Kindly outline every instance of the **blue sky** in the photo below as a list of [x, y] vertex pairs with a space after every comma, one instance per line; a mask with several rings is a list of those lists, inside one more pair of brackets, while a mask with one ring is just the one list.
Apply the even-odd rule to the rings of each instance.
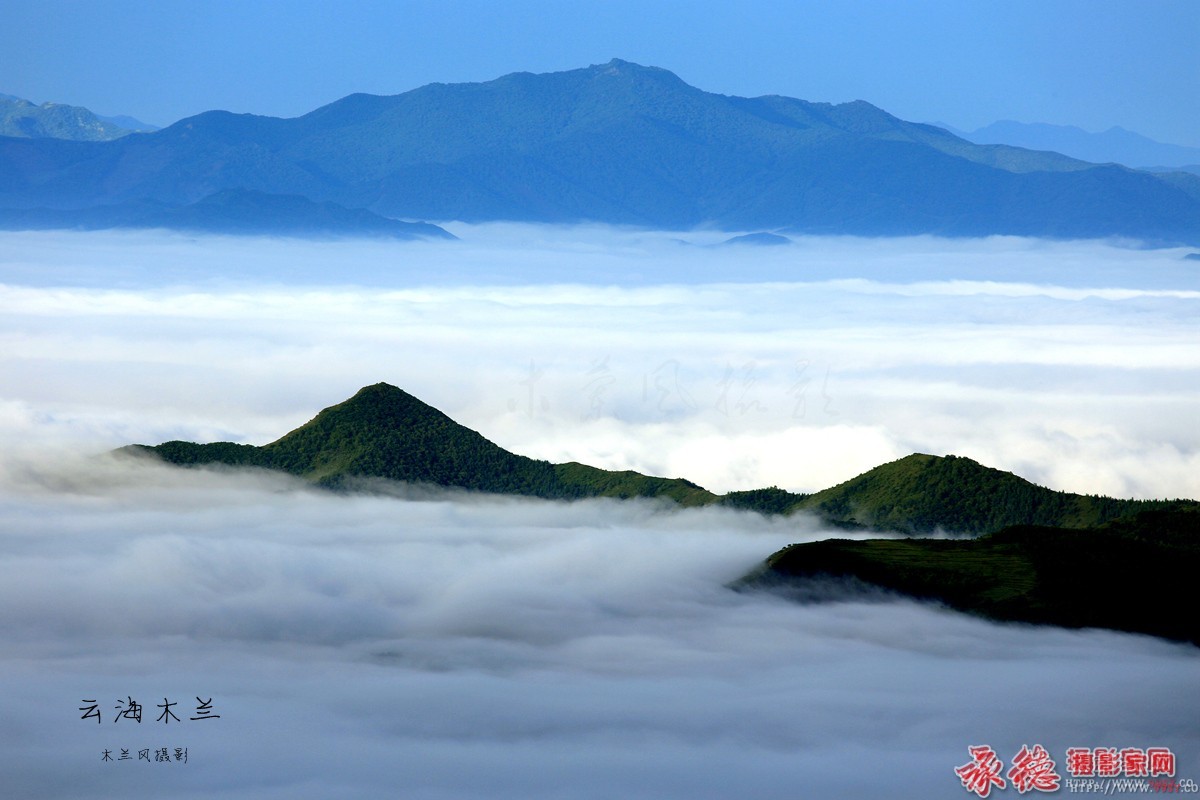
[[393, 95], [432, 82], [483, 81], [514, 71], [552, 72], [620, 58], [672, 70], [689, 83], [710, 91], [740, 95], [783, 94], [816, 101], [866, 100], [908, 120], [939, 121], [970, 130], [1001, 118], [1075, 125], [1097, 132], [1117, 124], [1163, 141], [1200, 147], [1200, 4], [1190, 0], [1056, 0], [988, 2], [961, 0], [712, 3], [708, 2], [440, 2], [269, 0], [187, 2], [176, 0], [7, 0], [0, 29], [0, 91], [34, 100], [84, 105], [102, 114], [129, 114], [160, 125], [212, 108], [293, 117], [355, 91]]

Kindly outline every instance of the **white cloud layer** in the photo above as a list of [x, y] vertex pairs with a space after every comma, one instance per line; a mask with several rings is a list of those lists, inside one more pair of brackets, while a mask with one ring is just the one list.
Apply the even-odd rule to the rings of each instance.
[[[1057, 488], [1129, 496], [1199, 496], [1200, 282], [1180, 252], [1005, 239], [979, 241], [806, 239], [782, 248], [705, 248], [725, 235], [500, 226], [458, 227], [459, 244], [309, 243], [136, 234], [0, 234], [0, 681], [8, 689], [0, 768], [12, 796], [307, 798], [338, 796], [582, 798], [962, 797], [953, 773], [971, 744], [990, 743], [1007, 760], [1024, 743], [1042, 743], [1060, 758], [1067, 746], [1172, 746], [1182, 777], [1200, 778], [1199, 651], [1137, 636], [994, 625], [911, 603], [846, 602], [808, 607], [723, 586], [784, 543], [829, 535], [804, 520], [775, 521], [719, 510], [668, 513], [653, 504], [596, 502], [567, 505], [405, 492], [348, 498], [315, 493], [279, 476], [180, 471], [91, 457], [121, 444], [179, 439], [268, 442], [370, 382], [393, 382], [506, 447], [528, 455], [689, 478], [716, 491], [764, 486], [817, 490], [908, 452], [958, 453]], [[131, 693], [149, 708], [142, 726], [79, 721], [79, 700], [96, 696], [105, 712]], [[164, 696], [185, 703], [211, 694], [223, 718], [166, 727], [152, 721]], [[189, 747], [189, 764], [101, 763], [102, 750]]]
[[[13, 797], [97, 797], [323, 797], [335, 794], [415, 797], [691, 797], [879, 796], [926, 798], [961, 796], [952, 768], [968, 760], [966, 746], [988, 742], [1007, 760], [1023, 743], [1041, 743], [1060, 759], [1069, 746], [1171, 746], [1182, 776], [1197, 774], [1200, 655], [1195, 649], [1127, 635], [999, 626], [913, 603], [856, 601], [804, 607], [769, 595], [733, 593], [723, 587], [783, 543], [828, 535], [802, 520], [777, 521], [721, 510], [679, 512], [635, 502], [535, 503], [461, 497], [325, 496], [276, 477], [181, 471], [105, 460], [48, 466], [10, 478], [0, 503], [5, 555], [0, 564], [0, 626], [6, 633], [0, 668], [9, 691], [0, 759]], [[212, 699], [218, 719], [159, 724], [157, 704], [171, 699], [193, 715], [196, 696]], [[188, 764], [136, 762], [137, 749], [188, 747]], [[117, 701], [132, 696], [145, 706], [143, 723], [114, 722]], [[99, 725], [76, 710], [84, 699], [95, 699], [105, 715]], [[103, 751], [133, 750], [134, 761], [104, 763]]]

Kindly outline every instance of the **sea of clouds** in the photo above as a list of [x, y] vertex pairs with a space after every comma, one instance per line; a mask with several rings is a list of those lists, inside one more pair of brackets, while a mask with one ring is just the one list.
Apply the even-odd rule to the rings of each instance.
[[[5, 233], [0, 241], [0, 675], [7, 692], [0, 770], [18, 797], [513, 797], [962, 797], [954, 772], [972, 744], [991, 744], [1006, 761], [1024, 744], [1043, 743], [1059, 761], [1068, 746], [1172, 747], [1182, 777], [1200, 778], [1200, 656], [1194, 648], [1115, 633], [995, 625], [919, 604], [870, 597], [813, 606], [726, 586], [784, 544], [833, 536], [808, 519], [773, 520], [719, 509], [681, 511], [650, 503], [541, 503], [392, 487], [360, 497], [329, 496], [275, 475], [174, 470], [104, 454], [131, 441], [270, 441], [371, 382], [396, 384], [509, 449], [536, 457], [689, 478], [717, 492], [774, 485], [800, 492], [823, 488], [908, 452], [957, 453], [1059, 489], [1139, 497], [1200, 496], [1200, 430], [1193, 424], [1200, 393], [1200, 281], [1181, 251], [1074, 242], [808, 239], [780, 248], [712, 247], [723, 235], [522, 226], [455, 226], [460, 243], [305, 242], [135, 233]], [[156, 723], [165, 697], [194, 714], [197, 696], [212, 699], [220, 719]], [[136, 760], [138, 749], [188, 748], [188, 764]], [[113, 721], [116, 702], [132, 696], [145, 706], [144, 722]], [[105, 714], [100, 726], [76, 708], [94, 697]], [[132, 761], [103, 762], [103, 750], [132, 750]]]

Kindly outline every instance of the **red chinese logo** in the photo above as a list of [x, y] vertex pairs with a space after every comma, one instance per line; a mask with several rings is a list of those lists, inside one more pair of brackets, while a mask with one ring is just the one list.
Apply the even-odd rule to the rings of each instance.
[[1046, 792], [1058, 791], [1061, 778], [1055, 771], [1055, 763], [1043, 746], [1037, 743], [1031, 750], [1024, 744], [1013, 760], [1013, 765], [1006, 774], [1016, 789], [1023, 794], [1031, 790]]
[[[1136, 748], [1097, 747], [1093, 748], [1070, 747], [1066, 751], [1065, 765], [1070, 791], [1076, 791], [1080, 783], [1111, 789], [1119, 785], [1114, 781], [1074, 781], [1075, 778], [1115, 779], [1123, 775], [1128, 778], [1146, 778], [1151, 780], [1137, 781], [1143, 791], [1180, 791], [1181, 784], [1185, 791], [1196, 791], [1194, 781], [1174, 782], [1156, 781], [1169, 787], [1155, 787], [1155, 778], [1174, 778], [1176, 770], [1176, 757], [1172, 750], [1166, 747]], [[1015, 789], [1022, 794], [1032, 791], [1057, 792], [1063, 779], [1056, 771], [1056, 763], [1040, 743], [1031, 747], [1023, 744], [1012, 760], [1010, 769], [1004, 773], [1004, 764], [989, 745], [968, 746], [972, 761], [954, 769], [966, 790], [984, 798], [988, 797], [994, 787], [999, 790], [1006, 789], [1005, 775]]]
[[988, 797], [993, 785], [1000, 789], [1006, 788], [1006, 784], [1001, 774], [1003, 770], [1003, 764], [990, 746], [968, 746], [972, 761], [955, 769], [964, 787], [982, 798]]

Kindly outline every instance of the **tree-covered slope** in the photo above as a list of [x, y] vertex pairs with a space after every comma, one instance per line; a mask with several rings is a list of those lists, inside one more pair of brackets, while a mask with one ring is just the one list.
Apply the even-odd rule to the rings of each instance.
[[774, 486], [765, 488], [730, 492], [720, 497], [720, 504], [728, 507], [757, 512], [764, 515], [786, 515], [794, 512], [801, 501], [810, 495], [789, 492]]
[[666, 497], [686, 507], [711, 504], [717, 500], [718, 496], [685, 479], [670, 479], [648, 476], [632, 471], [610, 471], [574, 462], [555, 465], [555, 471], [563, 487], [566, 496], [589, 497], [608, 497], [622, 499], [645, 497]]

